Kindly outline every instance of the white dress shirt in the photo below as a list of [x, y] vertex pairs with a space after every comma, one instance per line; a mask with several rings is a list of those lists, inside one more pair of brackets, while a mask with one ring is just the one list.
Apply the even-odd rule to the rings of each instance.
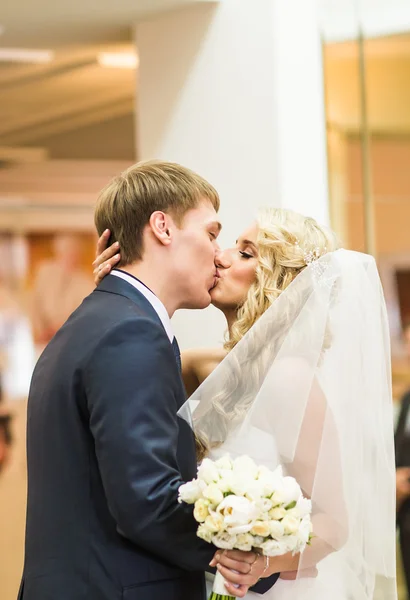
[[113, 269], [110, 274], [120, 278], [127, 282], [139, 291], [150, 303], [158, 315], [171, 343], [173, 342], [174, 336], [171, 321], [167, 311], [164, 305], [154, 293], [140, 281], [135, 277], [121, 270]]

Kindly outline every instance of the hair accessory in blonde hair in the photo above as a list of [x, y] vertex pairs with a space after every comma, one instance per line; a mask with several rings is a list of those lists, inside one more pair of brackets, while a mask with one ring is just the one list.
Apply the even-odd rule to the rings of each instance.
[[295, 243], [296, 248], [302, 252], [303, 252], [303, 257], [306, 265], [308, 266], [319, 259], [322, 256], [327, 253], [327, 247], [322, 248], [316, 247], [308, 251], [301, 248], [298, 239]]
[[334, 282], [334, 277], [327, 277], [327, 273], [328, 264], [318, 260], [323, 257], [328, 251], [326, 246], [322, 248], [316, 247], [309, 251], [307, 251], [301, 248], [298, 240], [295, 243], [296, 248], [302, 252], [305, 263], [308, 268], [312, 270], [313, 276], [319, 286], [332, 289]]

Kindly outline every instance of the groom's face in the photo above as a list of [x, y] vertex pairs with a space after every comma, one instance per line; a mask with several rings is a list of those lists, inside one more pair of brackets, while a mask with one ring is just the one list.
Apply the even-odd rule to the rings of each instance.
[[179, 308], [205, 308], [211, 303], [210, 293], [217, 281], [218, 273], [215, 263], [216, 255], [219, 249], [217, 240], [221, 227], [215, 210], [209, 201], [203, 201], [198, 207], [187, 212], [180, 227], [175, 231], [173, 239], [173, 268], [175, 285], [178, 286]]

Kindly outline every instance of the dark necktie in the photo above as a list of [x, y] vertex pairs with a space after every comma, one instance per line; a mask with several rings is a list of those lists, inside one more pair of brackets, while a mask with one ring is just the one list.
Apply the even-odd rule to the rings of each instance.
[[175, 357], [178, 367], [180, 371], [182, 370], [181, 365], [181, 360], [180, 351], [178, 343], [176, 339], [176, 337], [174, 337], [172, 342], [172, 346]]

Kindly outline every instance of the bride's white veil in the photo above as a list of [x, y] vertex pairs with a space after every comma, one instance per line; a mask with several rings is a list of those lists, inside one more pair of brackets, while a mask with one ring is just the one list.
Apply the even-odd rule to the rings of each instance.
[[[278, 298], [181, 409], [180, 416], [188, 420], [199, 438], [206, 440], [212, 457], [226, 452], [233, 456], [248, 454], [257, 462], [273, 468], [282, 463], [284, 471], [296, 478], [313, 505], [314, 541], [302, 556], [295, 581], [280, 581], [263, 597], [278, 600], [371, 600], [376, 597], [385, 600], [396, 600], [395, 561], [395, 478], [389, 334], [383, 293], [374, 259], [366, 255], [344, 250], [327, 253], [309, 265]], [[317, 563], [318, 577], [305, 578], [306, 570]]]

